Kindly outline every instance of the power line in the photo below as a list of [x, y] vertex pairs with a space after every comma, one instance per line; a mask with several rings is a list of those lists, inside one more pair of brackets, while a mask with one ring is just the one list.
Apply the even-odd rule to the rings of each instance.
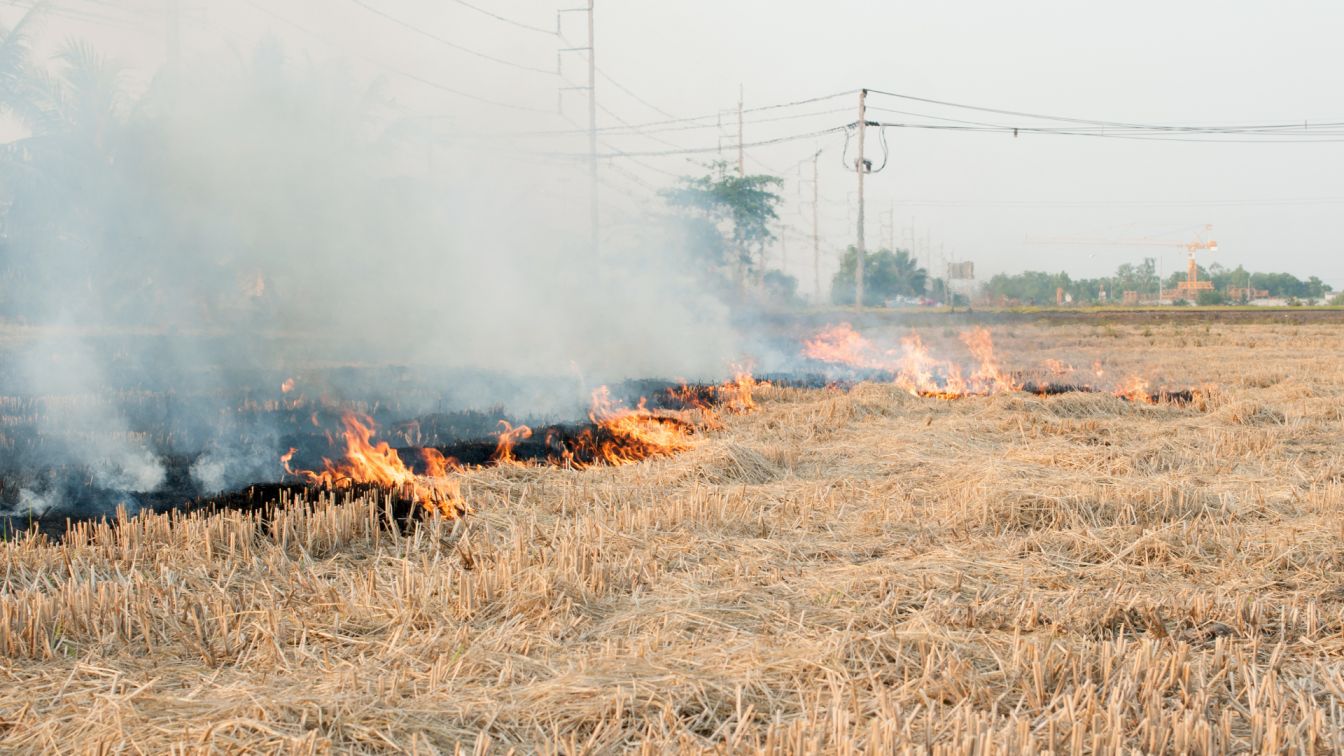
[[[873, 93], [913, 101], [975, 111], [1088, 126], [1096, 129], [1115, 131], [1164, 132], [1203, 134], [1270, 134], [1300, 129], [1305, 130], [1327, 130], [1344, 126], [1344, 122], [1325, 122], [1313, 126], [1307, 122], [1297, 122], [1253, 125], [1224, 125], [1206, 126], [1145, 124], [1091, 119], [1043, 114], [973, 105], [878, 90], [868, 90]], [[1076, 134], [1088, 133], [1086, 129], [1076, 128], [1067, 131], [1042, 127], [1010, 126], [947, 118], [903, 111], [889, 111], [902, 114], [998, 129], [1016, 129], [1020, 131], [1054, 132]]]
[[[718, 119], [721, 113], [715, 113], [694, 117], [676, 118], [640, 123], [627, 127], [605, 127], [598, 130], [600, 132], [624, 131], [634, 129], [647, 131], [652, 127]], [[852, 90], [829, 95], [788, 102], [743, 109], [744, 113], [764, 112], [824, 101], [853, 94], [858, 90]], [[548, 131], [514, 132], [507, 136], [556, 136], [587, 132], [587, 130], [577, 130], [570, 131]], [[849, 107], [841, 110], [819, 112], [778, 119], [783, 120], [839, 112], [850, 112]], [[717, 128], [716, 124], [708, 123], [694, 128]], [[756, 121], [748, 121], [747, 124], [768, 122], [763, 119]]]
[[[551, 114], [550, 110], [494, 100], [451, 87], [390, 65], [361, 53], [353, 53], [353, 55], [389, 72], [437, 90], [477, 102], [503, 108], [528, 112]], [[323, 35], [300, 23], [276, 13], [255, 0], [243, 0], [247, 4], [263, 14], [290, 26], [326, 44], [337, 47]]]
[[[717, 152], [719, 147], [710, 147], [660, 151], [614, 153], [598, 155], [603, 158], [626, 157], [654, 157], [699, 154]], [[846, 126], [838, 126], [812, 132], [781, 137], [742, 144], [744, 148], [758, 147], [818, 137], [828, 134], [839, 132], [849, 128]], [[588, 155], [553, 153], [567, 157], [588, 157]]]
[[[599, 144], [604, 148], [618, 154], [620, 157], [629, 159], [633, 163], [653, 172], [659, 173], [672, 178], [678, 179], [682, 176], [658, 167], [637, 158], [625, 152], [605, 141], [599, 139]], [[573, 124], [578, 125], [571, 117], [562, 114], [563, 118]], [[604, 111], [608, 113], [619, 120], [619, 116], [611, 113], [604, 108], [600, 108]], [[609, 162], [610, 166], [615, 164]]]
[[516, 27], [549, 35], [556, 35], [555, 30], [546, 29], [521, 22], [502, 16], [491, 11], [461, 0], [452, 0], [450, 1], [497, 20]]
[[1344, 142], [1344, 131], [1334, 131], [1327, 129], [1318, 134], [1310, 135], [1296, 135], [1289, 133], [1259, 132], [1263, 138], [1255, 139], [1238, 139], [1216, 138], [1221, 134], [1233, 134], [1238, 132], [1207, 132], [1205, 138], [1191, 135], [1183, 136], [1169, 136], [1156, 133], [1139, 131], [1127, 132], [1086, 131], [1080, 129], [1013, 126], [967, 126], [936, 124], [892, 122], [870, 122], [869, 125], [883, 127], [934, 130], [938, 131], [992, 133], [1058, 135], [1150, 141], [1259, 144], [1314, 143], [1327, 143]]
[[353, 3], [372, 13], [413, 32], [450, 48], [488, 61], [522, 70], [549, 75], [555, 75], [556, 71], [536, 67], [491, 55], [454, 42], [383, 11], [371, 5], [364, 0], [349, 0]]
[[1302, 206], [1344, 204], [1344, 197], [1324, 197], [1317, 198], [1173, 200], [963, 200], [941, 199], [899, 199], [894, 201], [904, 206], [947, 207], [979, 206], [1002, 207], [1157, 207], [1175, 206], [1184, 207], [1223, 207]]
[[607, 73], [602, 68], [597, 68], [597, 73], [603, 77], [606, 81], [622, 92], [646, 107], [669, 119], [676, 119], [676, 116], [654, 105], [633, 91], [622, 84]]

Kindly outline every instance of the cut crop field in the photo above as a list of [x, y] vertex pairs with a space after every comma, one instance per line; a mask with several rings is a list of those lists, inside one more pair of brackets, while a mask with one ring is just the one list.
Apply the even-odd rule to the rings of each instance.
[[[890, 383], [811, 389], [757, 386], [755, 412], [728, 415], [679, 454], [611, 468], [504, 464], [461, 472], [460, 490], [472, 513], [403, 530], [383, 526], [381, 497], [312, 492], [315, 507], [293, 506], [268, 520], [240, 512], [185, 517], [151, 514], [74, 533], [62, 543], [31, 536], [0, 544], [0, 750], [83, 752], [636, 752], [1333, 753], [1344, 739], [1344, 332], [1334, 325], [1076, 323], [992, 325], [995, 353], [1007, 371], [1051, 369], [1067, 382], [1118, 382], [1127, 377], [1196, 392], [1186, 404], [1127, 402], [1110, 392], [921, 398]], [[920, 328], [929, 351], [949, 357], [961, 349], [955, 329]], [[885, 325], [875, 336], [897, 341], [907, 331]]]

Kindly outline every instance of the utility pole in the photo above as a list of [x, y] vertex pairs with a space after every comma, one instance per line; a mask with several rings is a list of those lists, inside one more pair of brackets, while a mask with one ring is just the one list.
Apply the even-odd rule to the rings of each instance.
[[864, 181], [868, 166], [865, 157], [866, 107], [867, 89], [861, 89], [859, 93], [858, 124], [858, 154], [855, 164], [858, 181], [858, 206], [856, 256], [856, 289], [855, 310], [862, 310], [864, 298], [864, 271], [866, 254], [865, 245], [865, 220]]
[[599, 190], [597, 148], [597, 125], [596, 116], [597, 112], [595, 50], [594, 0], [589, 0], [587, 9], [588, 31], [588, 67], [590, 178], [590, 205], [591, 245], [595, 258], [599, 250], [599, 217], [598, 194]]
[[738, 170], [739, 178], [743, 178], [745, 174], [744, 163], [744, 133], [743, 122], [744, 100], [744, 89], [740, 83], [739, 92], [738, 121]]
[[[556, 31], [557, 37], [563, 37], [561, 15], [565, 13], [582, 12], [587, 14], [588, 43], [586, 47], [563, 48], [557, 53], [574, 52], [586, 52], [588, 67], [588, 82], [586, 87], [574, 86], [561, 88], [561, 91], [586, 89], [588, 96], [589, 135], [590, 217], [591, 249], [595, 257], [599, 250], [599, 192], [597, 134], [597, 106], [596, 87], [594, 0], [589, 0], [586, 7], [566, 8], [557, 11]], [[557, 54], [557, 73], [561, 74], [559, 54]]]
[[813, 225], [814, 267], [814, 293], [815, 299], [818, 304], [822, 301], [820, 269], [819, 222], [819, 188], [818, 175], [819, 157], [823, 152], [819, 150], [814, 154], [813, 163], [813, 192], [812, 203]]

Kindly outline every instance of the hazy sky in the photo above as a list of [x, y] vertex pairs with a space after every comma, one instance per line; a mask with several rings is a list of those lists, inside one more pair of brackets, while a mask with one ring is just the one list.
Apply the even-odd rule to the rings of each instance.
[[[603, 151], [643, 152], [724, 147], [724, 158], [734, 160], [739, 85], [749, 108], [818, 97], [862, 87], [1011, 110], [1115, 121], [1185, 125], [1343, 121], [1344, 9], [1331, 2], [987, 2], [934, 3], [597, 0], [598, 121], [606, 128], [722, 113], [722, 130], [714, 120], [646, 127], [650, 135], [605, 134]], [[887, 243], [893, 213], [896, 239], [934, 264], [937, 254], [975, 261], [980, 275], [1031, 267], [1094, 276], [1155, 253], [1167, 272], [1183, 266], [1185, 251], [1176, 247], [1081, 247], [1032, 244], [1029, 237], [1163, 238], [1182, 242], [1211, 223], [1223, 265], [1313, 274], [1344, 287], [1340, 237], [1344, 192], [1340, 143], [1218, 144], [1065, 136], [953, 133], [891, 128], [889, 167], [868, 180], [869, 246]], [[564, 117], [558, 116], [557, 48], [585, 45], [584, 13], [565, 14], [565, 39], [507, 23], [452, 0], [183, 0], [183, 57], [219, 56], [273, 33], [294, 57], [319, 63], [342, 58], [364, 75], [385, 74], [402, 110], [430, 117], [447, 148], [500, 152], [500, 170], [524, 171], [546, 159], [531, 153], [581, 153], [587, 146], [581, 135], [484, 139], [506, 132], [563, 131], [587, 122], [583, 91], [563, 94]], [[854, 175], [841, 169], [842, 134], [749, 149], [747, 170], [785, 175], [788, 266], [811, 291], [811, 183], [811, 156], [819, 148], [824, 277], [840, 247], [854, 238]], [[89, 38], [133, 67], [141, 81], [165, 59], [165, 0], [57, 0], [40, 36], [48, 49], [71, 36]], [[607, 219], [627, 223], [658, 202], [655, 191], [716, 153], [612, 159], [602, 170]], [[806, 105], [747, 114], [746, 142], [810, 133], [856, 120], [854, 94]], [[870, 112], [872, 120], [956, 119], [1027, 125], [1027, 120], [871, 95], [870, 105], [923, 115]], [[522, 24], [553, 30], [558, 9], [580, 3], [530, 0], [471, 0], [471, 4]], [[412, 80], [405, 73], [477, 96], [541, 111], [496, 108]], [[581, 85], [587, 73], [582, 53], [561, 53], [565, 78]], [[555, 189], [560, 202], [581, 198], [584, 183], [573, 179]], [[26, 3], [0, 2], [0, 23], [11, 24]], [[459, 45], [542, 73], [488, 60], [453, 47]], [[360, 5], [366, 5], [437, 37], [432, 39]], [[448, 158], [432, 169], [453, 170]]]

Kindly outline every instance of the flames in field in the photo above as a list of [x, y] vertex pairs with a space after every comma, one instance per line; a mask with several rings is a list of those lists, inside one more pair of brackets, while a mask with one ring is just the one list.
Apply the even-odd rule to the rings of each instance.
[[[719, 427], [719, 412], [744, 413], [756, 407], [751, 393], [757, 382], [746, 372], [739, 372], [732, 380], [718, 386], [696, 387], [684, 385], [668, 392], [668, 399], [684, 407], [676, 410], [651, 409], [646, 398], [629, 408], [614, 400], [605, 385], [594, 392], [588, 413], [589, 425], [576, 431], [559, 425], [545, 430], [540, 454], [533, 453], [530, 459], [577, 469], [603, 465], [618, 466], [675, 454], [690, 449], [697, 429]], [[458, 480], [465, 467], [455, 459], [429, 447], [413, 450], [420, 458], [413, 466], [402, 459], [400, 452], [385, 441], [375, 441], [376, 429], [371, 417], [348, 411], [343, 417], [341, 439], [345, 456], [338, 460], [324, 459], [322, 470], [295, 469], [291, 464], [297, 450], [291, 449], [280, 458], [285, 472], [312, 486], [338, 491], [364, 485], [381, 488], [420, 505], [426, 512], [453, 518], [467, 513]], [[520, 464], [518, 445], [533, 439], [537, 432], [531, 427], [501, 420], [490, 464]]]
[[502, 464], [508, 464], [516, 461], [514, 454], [514, 448], [519, 441], [529, 439], [533, 434], [532, 429], [526, 425], [513, 426], [506, 420], [500, 420], [499, 424], [502, 430], [498, 437], [495, 454], [495, 462]]
[[[971, 358], [964, 362], [940, 359], [933, 356], [918, 334], [911, 334], [901, 339], [898, 347], [883, 347], [858, 332], [847, 322], [824, 328], [804, 343], [802, 353], [808, 358], [859, 370], [880, 371], [891, 375], [894, 384], [915, 396], [948, 400], [1021, 391], [1042, 394], [1107, 392], [1132, 403], [1155, 404], [1165, 401], [1180, 403], [1191, 401], [1200, 392], [1188, 390], [1174, 391], [1154, 390], [1149, 381], [1139, 376], [1131, 376], [1107, 389], [1098, 388], [1089, 382], [1072, 382], [1077, 373], [1072, 366], [1055, 359], [1045, 359], [1037, 373], [1048, 376], [1048, 382], [1023, 382], [1004, 369], [995, 355], [992, 338], [988, 330], [978, 327], [960, 334], [960, 340]], [[1094, 362], [1089, 374], [1099, 382], [1106, 374], [1099, 362]]]
[[689, 422], [667, 413], [656, 413], [647, 409], [646, 401], [642, 399], [636, 408], [622, 408], [613, 401], [607, 388], [602, 386], [594, 394], [589, 416], [592, 425], [562, 446], [560, 461], [567, 466], [586, 467], [596, 464], [623, 465], [661, 456], [667, 456], [690, 448], [694, 426]]
[[961, 334], [961, 339], [975, 361], [972, 367], [964, 369], [959, 363], [934, 358], [917, 333], [901, 339], [899, 348], [883, 349], [856, 331], [846, 322], [823, 330], [804, 343], [804, 355], [812, 359], [862, 369], [886, 371], [894, 374], [895, 384], [915, 396], [948, 399], [1005, 393], [1018, 390], [1019, 386], [1004, 372], [995, 356], [991, 334], [981, 327]]
[[1114, 393], [1123, 399], [1140, 403], [1155, 403], [1148, 381], [1138, 376], [1131, 376], [1121, 383]]
[[334, 490], [347, 489], [360, 484], [375, 486], [392, 492], [402, 498], [414, 501], [430, 512], [451, 517], [457, 516], [465, 512], [458, 482], [452, 473], [458, 466], [434, 449], [421, 449], [425, 472], [419, 474], [404, 463], [397, 451], [385, 441], [374, 442], [375, 428], [372, 419], [364, 415], [351, 412], [343, 417], [345, 458], [339, 461], [323, 459], [324, 469], [320, 471], [293, 469], [289, 466], [296, 450], [290, 449], [281, 459], [287, 473], [298, 477], [311, 485]]

